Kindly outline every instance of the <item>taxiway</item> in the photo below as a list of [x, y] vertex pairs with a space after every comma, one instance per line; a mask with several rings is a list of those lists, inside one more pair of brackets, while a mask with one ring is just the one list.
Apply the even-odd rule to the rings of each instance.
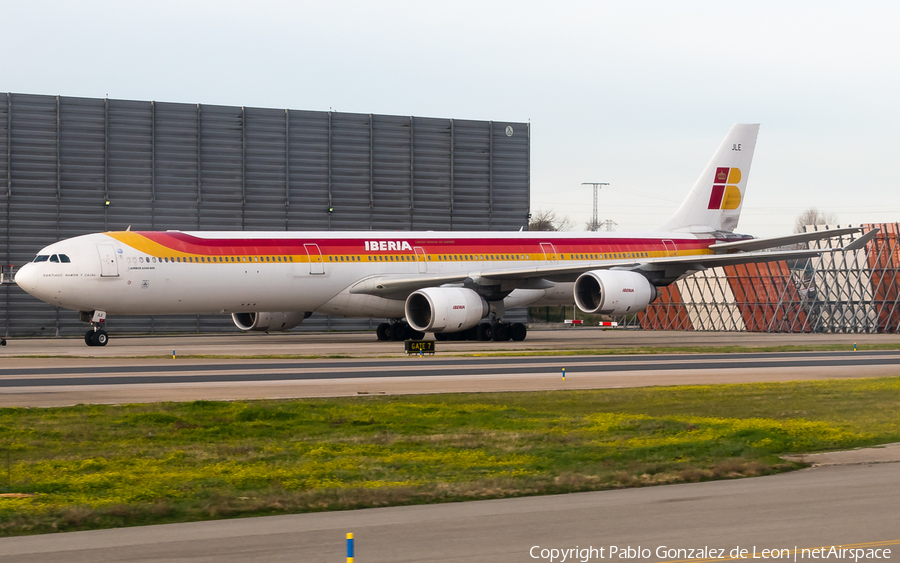
[[[40, 339], [16, 341], [2, 350], [0, 373], [0, 406], [59, 406], [83, 403], [122, 403], [168, 401], [322, 397], [382, 394], [524, 391], [747, 382], [890, 376], [900, 374], [900, 351], [853, 351], [853, 343], [896, 342], [895, 335], [766, 335], [744, 334], [605, 332], [595, 330], [532, 331], [529, 349], [518, 343], [440, 342], [437, 356], [405, 357], [401, 343], [373, 343], [371, 333], [227, 336], [122, 338], [102, 349], [90, 348], [70, 339]], [[624, 352], [656, 346], [695, 347], [713, 345], [759, 346], [793, 344], [835, 344], [845, 349], [821, 352], [713, 353], [692, 354], [544, 355], [566, 350], [603, 350], [613, 346]], [[489, 355], [497, 352], [538, 354], [523, 356]], [[304, 351], [314, 358], [278, 357], [303, 355]]]

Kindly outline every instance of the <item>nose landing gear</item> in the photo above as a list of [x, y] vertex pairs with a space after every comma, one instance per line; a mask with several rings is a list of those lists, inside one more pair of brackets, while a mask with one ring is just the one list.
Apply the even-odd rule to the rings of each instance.
[[85, 344], [89, 346], [105, 346], [108, 342], [108, 334], [103, 328], [105, 322], [106, 314], [104, 311], [96, 311], [92, 312], [80, 312], [80, 320], [90, 323], [91, 327], [84, 335]]
[[108, 342], [108, 333], [104, 330], [100, 328], [91, 328], [86, 332], [84, 337], [85, 343], [89, 346], [105, 346]]

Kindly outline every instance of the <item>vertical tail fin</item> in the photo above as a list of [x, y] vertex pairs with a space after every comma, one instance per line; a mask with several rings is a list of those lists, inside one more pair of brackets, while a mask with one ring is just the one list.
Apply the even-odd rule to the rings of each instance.
[[748, 176], [758, 134], [759, 124], [735, 124], [726, 137], [686, 198], [674, 215], [657, 230], [668, 231], [699, 232], [733, 231], [737, 226], [746, 190]]

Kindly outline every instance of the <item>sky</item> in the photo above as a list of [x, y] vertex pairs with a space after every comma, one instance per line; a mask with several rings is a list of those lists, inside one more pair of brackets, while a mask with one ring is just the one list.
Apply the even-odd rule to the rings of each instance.
[[761, 124], [738, 231], [759, 236], [789, 234], [798, 215], [810, 206], [834, 215], [841, 224], [900, 221], [900, 183], [895, 172], [900, 151], [900, 2], [766, 1], [503, 2], [456, 0], [452, 2], [302, 1], [204, 1], [104, 2], [4, 0], [0, 24], [0, 91], [60, 95], [522, 122], [531, 123], [531, 211], [552, 210], [581, 228], [592, 216], [592, 189], [581, 182], [609, 182], [599, 193], [599, 219], [615, 221], [617, 231], [651, 230], [674, 212], [734, 122]]

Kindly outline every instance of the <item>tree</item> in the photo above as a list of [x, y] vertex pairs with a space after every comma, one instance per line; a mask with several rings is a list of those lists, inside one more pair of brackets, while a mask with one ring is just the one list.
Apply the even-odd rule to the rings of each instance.
[[555, 211], [539, 209], [534, 213], [529, 221], [528, 228], [529, 231], [569, 231], [572, 227], [572, 221], [567, 217], [558, 217]]
[[795, 223], [794, 232], [799, 233], [805, 232], [805, 227], [808, 225], [816, 225], [837, 224], [837, 217], [832, 213], [821, 212], [814, 207], [810, 207], [799, 215]]

